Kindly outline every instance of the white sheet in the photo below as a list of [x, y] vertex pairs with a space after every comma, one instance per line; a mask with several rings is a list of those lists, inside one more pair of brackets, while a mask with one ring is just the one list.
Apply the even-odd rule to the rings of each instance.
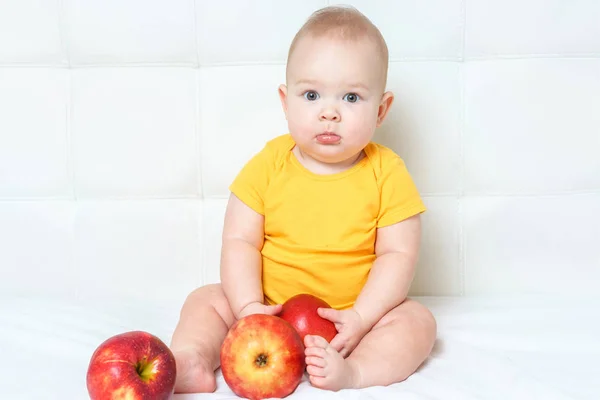
[[[598, 361], [600, 354], [600, 321], [597, 310], [600, 302], [577, 298], [486, 298], [439, 298], [417, 298], [431, 308], [436, 316], [439, 327], [438, 340], [430, 359], [407, 381], [387, 387], [377, 387], [333, 393], [312, 388], [305, 379], [290, 399], [441, 399], [445, 400], [506, 399], [598, 399], [600, 391]], [[76, 300], [9, 295], [0, 296], [0, 399], [86, 399], [85, 376], [90, 355], [98, 344], [111, 335], [129, 330], [140, 329], [154, 333], [168, 343], [178, 316], [179, 304], [156, 304], [142, 299]], [[218, 388], [215, 394], [174, 395], [174, 400], [217, 399], [236, 399], [218, 373]]]

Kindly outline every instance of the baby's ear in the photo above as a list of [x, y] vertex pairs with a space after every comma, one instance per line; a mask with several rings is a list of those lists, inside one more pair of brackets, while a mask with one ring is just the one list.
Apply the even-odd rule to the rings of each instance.
[[281, 84], [278, 89], [279, 96], [282, 104], [283, 110], [287, 121], [287, 86], [283, 84]]
[[378, 127], [382, 124], [385, 119], [394, 100], [394, 96], [392, 92], [388, 91], [383, 94], [379, 107], [378, 111], [377, 126]]

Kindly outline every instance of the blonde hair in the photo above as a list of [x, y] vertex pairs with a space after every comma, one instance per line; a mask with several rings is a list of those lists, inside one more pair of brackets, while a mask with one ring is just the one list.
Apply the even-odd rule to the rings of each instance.
[[313, 12], [293, 38], [288, 53], [287, 59], [288, 65], [295, 48], [300, 39], [307, 35], [316, 38], [323, 37], [327, 37], [344, 40], [355, 41], [366, 38], [372, 41], [376, 46], [381, 59], [383, 70], [384, 86], [387, 79], [388, 64], [389, 58], [388, 48], [384, 38], [379, 29], [363, 14], [354, 7], [350, 6], [328, 6]]

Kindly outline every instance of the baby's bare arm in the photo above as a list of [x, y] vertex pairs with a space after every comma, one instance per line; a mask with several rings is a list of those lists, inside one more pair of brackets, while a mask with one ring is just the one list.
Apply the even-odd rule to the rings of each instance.
[[240, 318], [241, 312], [249, 305], [256, 303], [263, 304], [263, 296], [261, 274], [262, 262], [260, 253], [264, 240], [264, 217], [253, 210], [235, 196], [231, 194], [226, 210], [224, 223], [220, 269], [220, 274], [222, 287], [236, 318]]
[[375, 249], [377, 257], [371, 269], [367, 282], [355, 302], [354, 309], [362, 318], [369, 330], [376, 323], [389, 311], [400, 304], [405, 300], [414, 275], [415, 266], [417, 261], [421, 235], [421, 226], [420, 215], [416, 215], [396, 224], [378, 229]]

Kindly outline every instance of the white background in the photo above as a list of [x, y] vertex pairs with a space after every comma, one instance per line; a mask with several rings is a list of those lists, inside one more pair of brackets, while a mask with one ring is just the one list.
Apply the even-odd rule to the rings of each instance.
[[[311, 12], [331, 2], [262, 0], [211, 1], [199, 0], [0, 0], [0, 290], [5, 293], [41, 293], [79, 297], [140, 296], [180, 303], [195, 286], [217, 281], [221, 226], [228, 185], [244, 162], [270, 138], [287, 132], [277, 93], [277, 85], [283, 82], [287, 49], [295, 32]], [[595, 291], [600, 275], [600, 2], [593, 0], [562, 1], [472, 0], [350, 1], [379, 26], [390, 48], [389, 88], [397, 97], [388, 119], [375, 138], [393, 148], [405, 159], [429, 209], [424, 216], [423, 247], [411, 295], [577, 294]]]

